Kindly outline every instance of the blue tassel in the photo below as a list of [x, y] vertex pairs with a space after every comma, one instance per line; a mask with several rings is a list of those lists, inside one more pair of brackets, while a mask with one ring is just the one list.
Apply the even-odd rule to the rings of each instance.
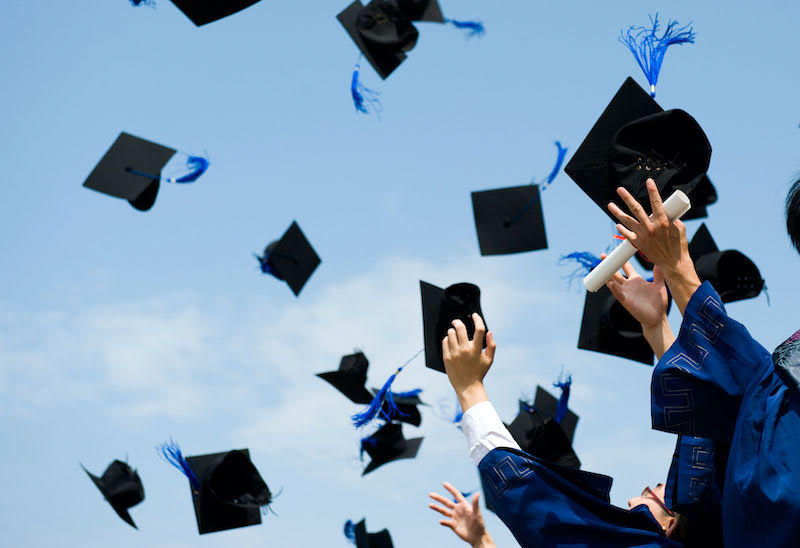
[[573, 252], [561, 257], [558, 264], [576, 263], [577, 267], [574, 271], [565, 277], [571, 283], [575, 280], [583, 277], [593, 270], [601, 262], [600, 258], [589, 252]]
[[465, 30], [467, 38], [472, 38], [478, 36], [483, 36], [485, 33], [485, 27], [480, 21], [464, 21], [452, 19], [446, 19], [446, 23], [448, 23], [459, 29]]
[[183, 456], [179, 445], [171, 439], [157, 447], [157, 449], [165, 460], [183, 473], [189, 480], [194, 491], [199, 491], [200, 486], [198, 480], [187, 461]]
[[356, 543], [355, 525], [351, 520], [347, 520], [344, 526], [344, 536], [348, 539], [354, 544]]
[[367, 437], [361, 439], [360, 448], [360, 458], [363, 462], [363, 456], [366, 451], [368, 447], [373, 449], [377, 444], [377, 440], [373, 437], [374, 434]]
[[690, 24], [684, 27], [678, 27], [678, 22], [670, 20], [660, 38], [656, 36], [659, 29], [658, 13], [656, 17], [650, 16], [651, 25], [647, 27], [629, 27], [626, 33], [621, 31], [619, 41], [629, 48], [650, 84], [650, 96], [655, 98], [658, 78], [667, 49], [673, 45], [689, 43], [694, 43], [696, 36]]
[[533, 404], [531, 402], [524, 400], [520, 399], [519, 402], [519, 412], [522, 413], [522, 412], [531, 413], [535, 412], [535, 408]]
[[130, 0], [130, 1], [132, 5], [137, 7], [143, 5], [152, 6], [156, 5], [154, 0]]
[[553, 386], [561, 389], [561, 393], [557, 405], [556, 422], [560, 424], [563, 419], [566, 415], [568, 410], [568, 402], [570, 394], [571, 383], [572, 381], [570, 374], [565, 381], [560, 382], [556, 382]]
[[568, 149], [562, 146], [560, 142], [556, 140], [555, 145], [557, 148], [557, 157], [556, 164], [544, 183], [540, 186], [542, 186], [542, 192], [552, 183], [557, 176], [560, 171], [566, 156]]
[[262, 257], [254, 253], [254, 257], [258, 260], [260, 269], [262, 273], [267, 274], [274, 276], [276, 275], [275, 271], [272, 266], [268, 264], [268, 254], [265, 253]]
[[[359, 413], [352, 415], [351, 419], [354, 425], [359, 428], [367, 424], [379, 416], [384, 420], [391, 421], [394, 417], [404, 415], [398, 408], [394, 400], [394, 395], [390, 389], [392, 384], [402, 369], [425, 350], [422, 349], [392, 374], [379, 391], [365, 410]], [[417, 395], [421, 392], [421, 388], [413, 391], [398, 394], [398, 396], [409, 394], [413, 395]]]
[[379, 93], [372, 90], [363, 85], [359, 80], [360, 70], [360, 63], [356, 63], [352, 76], [351, 87], [351, 93], [356, 111], [367, 114], [371, 111], [380, 113], [382, 109], [380, 101], [378, 98]]
[[190, 183], [194, 182], [207, 171], [210, 164], [209, 160], [207, 158], [200, 156], [189, 156], [187, 160], [186, 167], [190, 172], [177, 179], [170, 179], [169, 182], [182, 183]]
[[412, 398], [418, 396], [424, 390], [420, 389], [415, 389], [410, 391], [397, 393], [392, 393], [393, 397], [396, 398]]

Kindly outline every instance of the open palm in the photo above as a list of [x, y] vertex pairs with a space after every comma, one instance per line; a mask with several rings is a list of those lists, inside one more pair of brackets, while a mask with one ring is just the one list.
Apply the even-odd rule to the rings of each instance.
[[430, 493], [430, 497], [441, 504], [442, 506], [430, 503], [429, 507], [449, 519], [440, 520], [440, 524], [453, 530], [458, 537], [472, 545], [479, 543], [486, 533], [485, 527], [478, 503], [480, 495], [476, 493], [472, 498], [472, 502], [468, 501], [459, 491], [446, 481], [443, 485], [455, 498], [456, 502], [436, 493]]
[[636, 272], [631, 263], [627, 262], [623, 268], [625, 276], [618, 272], [614, 276], [607, 284], [612, 293], [622, 306], [637, 320], [646, 328], [656, 326], [661, 322], [666, 315], [669, 301], [667, 289], [664, 280], [663, 271], [656, 265], [653, 272], [654, 277], [652, 282], [646, 280]]

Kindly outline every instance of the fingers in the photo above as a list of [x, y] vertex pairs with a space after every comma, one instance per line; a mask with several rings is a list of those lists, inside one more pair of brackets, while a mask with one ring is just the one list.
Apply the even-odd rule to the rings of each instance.
[[429, 508], [445, 516], [445, 517], [452, 518], [454, 513], [450, 512], [452, 511], [446, 510], [432, 503], [429, 503]]
[[454, 326], [457, 338], [458, 345], [467, 345], [469, 342], [469, 337], [467, 332], [466, 325], [460, 320], [457, 319], [452, 321], [452, 325]]
[[648, 193], [654, 218], [662, 222], [668, 222], [668, 217], [664, 209], [661, 197], [656, 184], [654, 180], [651, 178], [646, 180], [646, 186]]
[[465, 499], [461, 493], [452, 485], [447, 482], [443, 482], [443, 487], [450, 492], [459, 503], [465, 502]]
[[486, 332], [486, 328], [485, 323], [480, 315], [476, 313], [472, 313], [472, 317], [475, 328], [475, 334], [474, 332], [473, 342], [479, 345], [481, 349], [483, 345]]
[[630, 262], [631, 261], [627, 261], [623, 266], [623, 270], [625, 274], [628, 279], [639, 276], [638, 274]]
[[620, 285], [624, 284], [626, 280], [624, 276], [618, 271], [613, 274], [612, 279], [615, 282]]
[[626, 213], [614, 203], [610, 202], [607, 207], [608, 209], [620, 222], [629, 227], [634, 227], [640, 224], [638, 221]]
[[493, 332], [489, 331], [487, 334], [486, 339], [487, 346], [484, 352], [485, 357], [489, 362], [493, 362], [495, 356], [496, 348], [496, 342], [493, 335]]
[[456, 526], [456, 522], [454, 520], [450, 519], [451, 520], [441, 520], [439, 521], [440, 525], [447, 527], [455, 531]]
[[634, 197], [630, 193], [626, 188], [619, 187], [616, 192], [623, 200], [633, 214], [637, 221], [641, 224], [647, 225], [649, 221], [648, 217], [644, 209]]
[[447, 362], [451, 359], [451, 355], [450, 351], [449, 342], [447, 337], [444, 337], [441, 344], [442, 344], [442, 353], [443, 361]]
[[455, 505], [452, 501], [443, 496], [436, 493], [430, 493], [429, 496], [431, 498], [442, 504], [449, 509], [454, 509]]
[[624, 301], [624, 295], [622, 289], [622, 285], [614, 280], [610, 280], [606, 285], [608, 287], [612, 294], [617, 300], [622, 305]]
[[637, 237], [636, 233], [630, 230], [621, 224], [617, 224], [616, 227], [620, 234], [624, 237], [631, 242], [631, 243], [635, 248], [635, 244]]
[[473, 496], [472, 504], [473, 514], [480, 515], [480, 510], [479, 503], [480, 493], [475, 493]]
[[455, 328], [449, 328], [447, 332], [447, 338], [451, 354], [457, 352], [458, 348], [458, 342]]

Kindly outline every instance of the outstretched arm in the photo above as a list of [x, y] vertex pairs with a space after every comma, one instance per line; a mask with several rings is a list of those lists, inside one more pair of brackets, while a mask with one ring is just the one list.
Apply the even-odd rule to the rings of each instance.
[[[473, 405], [489, 400], [483, 385], [483, 380], [493, 362], [496, 346], [492, 332], [487, 333], [485, 324], [479, 314], [472, 315], [475, 326], [475, 332], [472, 340], [469, 339], [465, 324], [457, 319], [452, 322], [453, 327], [448, 330], [447, 335], [442, 341], [443, 360], [448, 377], [458, 397], [462, 410], [466, 413]], [[483, 349], [484, 336], [488, 347]]]
[[492, 538], [486, 530], [479, 506], [479, 493], [474, 494], [470, 503], [455, 487], [445, 481], [442, 486], [455, 497], [456, 503], [446, 497], [436, 493], [429, 493], [430, 498], [443, 505], [429, 503], [429, 508], [438, 512], [447, 518], [440, 520], [440, 524], [453, 530], [456, 535], [474, 548], [496, 548]]
[[616, 225], [619, 232], [661, 269], [667, 284], [678, 307], [683, 315], [692, 296], [701, 284], [688, 250], [685, 225], [679, 220], [670, 222], [665, 212], [660, 194], [653, 179], [648, 179], [646, 183], [654, 218], [649, 218], [641, 205], [626, 189], [620, 187], [617, 191], [634, 216], [627, 215], [615, 203], [609, 203], [608, 209], [621, 223]]

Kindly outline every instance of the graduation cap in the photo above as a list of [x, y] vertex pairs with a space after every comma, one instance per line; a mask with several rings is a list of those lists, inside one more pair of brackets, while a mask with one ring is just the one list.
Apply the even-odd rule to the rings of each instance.
[[[135, 208], [141, 211], [147, 211], [154, 205], [162, 179], [161, 172], [177, 151], [168, 147], [122, 132], [84, 182], [83, 186], [102, 193], [127, 200]], [[196, 181], [208, 168], [208, 160], [202, 157], [187, 155], [187, 167], [190, 171], [181, 177], [165, 179], [167, 182], [188, 183]]]
[[368, 404], [372, 401], [373, 395], [370, 391], [366, 389], [365, 384], [367, 377], [367, 371], [369, 363], [365, 355], [361, 351], [357, 353], [345, 356], [341, 360], [339, 368], [337, 371], [318, 373], [317, 376], [328, 382], [354, 403], [359, 404]]
[[345, 523], [344, 533], [346, 537], [355, 544], [356, 548], [393, 548], [391, 537], [387, 529], [384, 529], [376, 533], [367, 533], [365, 519], [362, 519], [359, 523], [355, 524], [349, 520]]
[[537, 184], [472, 192], [473, 209], [481, 256], [500, 255], [531, 251], [548, 248], [539, 188]]
[[438, 0], [396, 0], [397, 5], [401, 12], [413, 21], [442, 23], [446, 22], [439, 4]]
[[129, 465], [118, 460], [114, 460], [107, 468], [101, 477], [94, 476], [81, 464], [82, 468], [94, 483], [117, 514], [127, 523], [133, 527], [138, 529], [130, 515], [128, 509], [142, 502], [145, 497], [143, 486], [137, 471], [133, 470]]
[[458, 283], [443, 289], [420, 280], [426, 366], [441, 372], [445, 372], [441, 348], [442, 342], [455, 319], [459, 319], [465, 324], [470, 339], [474, 336], [475, 328], [472, 318], [472, 313], [477, 313], [484, 319], [480, 304], [480, 289], [476, 285], [469, 283]]
[[[420, 390], [415, 390], [405, 393], [392, 393], [392, 399], [396, 407], [398, 412], [392, 415], [395, 420], [415, 426], [419, 427], [421, 424], [421, 414], [418, 408], [419, 405], [425, 405], [419, 397]], [[389, 414], [389, 402], [383, 401], [384, 413]], [[371, 391], [374, 398], [380, 391], [380, 389], [372, 388]]]
[[694, 262], [697, 273], [702, 281], [709, 281], [718, 293], [723, 303], [727, 303], [757, 297], [761, 292], [764, 286], [764, 282], [756, 265], [742, 253], [736, 250], [719, 251], [719, 250], [704, 222], [697, 231], [689, 245], [689, 252]]
[[370, 456], [371, 461], [363, 471], [362, 476], [367, 474], [381, 466], [395, 460], [415, 458], [422, 442], [423, 438], [404, 439], [401, 424], [394, 422], [387, 422], [373, 434], [361, 440], [361, 455], [365, 452]]
[[185, 14], [195, 25], [199, 27], [218, 20], [238, 12], [255, 4], [261, 0], [171, 0], [173, 4]]
[[406, 58], [405, 52], [410, 51], [417, 44], [418, 32], [410, 18], [399, 9], [395, 2], [388, 0], [373, 0], [364, 6], [360, 0], [356, 0], [336, 16], [363, 55], [370, 63], [382, 79], [386, 79]]
[[560, 424], [556, 421], [554, 412], [558, 401], [541, 387], [537, 387], [536, 399], [532, 407], [528, 402], [520, 400], [519, 405], [519, 413], [507, 427], [513, 438], [526, 453], [559, 465], [571, 468], [579, 469], [581, 464], [572, 447], [572, 442], [578, 418], [571, 410]]
[[644, 337], [640, 323], [618, 302], [608, 288], [604, 286], [595, 293], [587, 292], [579, 338], [578, 348], [612, 355], [643, 363], [649, 365], [653, 365], [654, 357], [653, 351]]
[[[653, 178], [662, 196], [667, 197], [679, 188], [690, 196], [694, 207], [683, 218], [689, 220], [705, 214], [705, 207], [715, 200], [716, 193], [706, 176], [711, 154], [711, 147], [701, 127], [690, 115], [680, 109], [665, 111], [629, 76], [620, 88], [567, 165], [565, 171], [592, 200], [616, 223], [616, 219], [607, 209], [608, 202], [619, 202], [616, 188], [623, 186], [649, 211], [649, 197], [645, 184], [647, 178]], [[701, 186], [700, 207], [695, 206], [695, 189]], [[623, 202], [620, 207], [627, 209]]]
[[301, 230], [297, 222], [293, 221], [291, 225], [279, 240], [272, 242], [265, 248], [263, 256], [256, 255], [263, 273], [270, 274], [280, 280], [286, 281], [296, 297], [321, 262], [319, 257]]

